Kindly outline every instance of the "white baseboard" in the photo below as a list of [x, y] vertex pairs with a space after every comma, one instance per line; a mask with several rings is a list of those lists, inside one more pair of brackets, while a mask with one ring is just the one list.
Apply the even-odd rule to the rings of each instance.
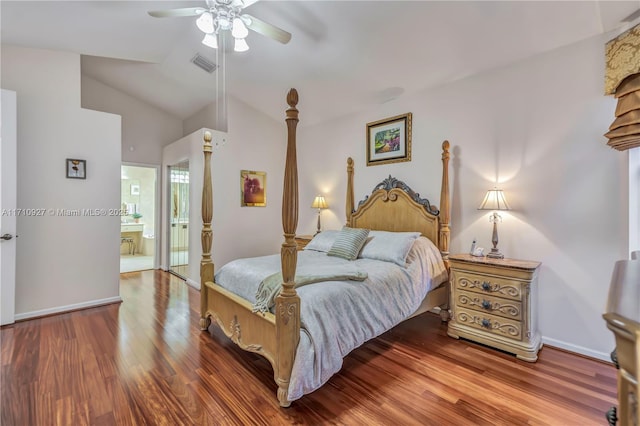
[[14, 319], [17, 321], [61, 313], [94, 307], [115, 303], [119, 303], [123, 301], [119, 295], [115, 297], [101, 299], [85, 302], [40, 310], [16, 314]]
[[[587, 348], [562, 341], [542, 336], [542, 342], [546, 345], [561, 349], [570, 352], [596, 359], [608, 362], [612, 362], [611, 361], [610, 353], [608, 353], [597, 351]], [[435, 313], [440, 313], [440, 307], [434, 307], [429, 311]]]
[[580, 346], [542, 336], [542, 342], [547, 345], [562, 349], [567, 351], [576, 353], [587, 357], [594, 358], [605, 361], [611, 362], [610, 353], [606, 353], [590, 349]]
[[201, 287], [200, 283], [189, 278], [187, 278], [186, 281], [187, 284], [195, 289], [199, 291], [201, 288]]

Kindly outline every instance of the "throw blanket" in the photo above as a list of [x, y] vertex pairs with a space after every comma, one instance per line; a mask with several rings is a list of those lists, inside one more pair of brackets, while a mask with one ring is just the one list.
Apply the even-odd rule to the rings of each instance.
[[[313, 274], [299, 275], [295, 275], [295, 288], [314, 283], [326, 281], [339, 281], [346, 280], [363, 281], [368, 277], [367, 273], [356, 269], [349, 265], [342, 265], [338, 266], [332, 266], [330, 270], [324, 271], [320, 269]], [[275, 305], [275, 297], [279, 294], [283, 280], [282, 273], [278, 272], [269, 276], [262, 281], [258, 287], [256, 294], [256, 301], [253, 306], [253, 312], [266, 312]]]

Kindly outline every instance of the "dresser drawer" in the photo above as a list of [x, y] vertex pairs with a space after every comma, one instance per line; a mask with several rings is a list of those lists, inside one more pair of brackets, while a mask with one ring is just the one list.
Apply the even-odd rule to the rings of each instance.
[[455, 311], [455, 320], [458, 324], [467, 326], [493, 334], [504, 336], [514, 340], [522, 340], [522, 323], [497, 316], [480, 312], [457, 307]]
[[480, 294], [461, 290], [457, 290], [455, 294], [456, 299], [454, 304], [458, 307], [470, 309], [484, 313], [491, 314], [518, 321], [522, 321], [522, 305], [519, 301], [515, 301], [508, 299], [495, 297], [488, 294]]
[[506, 298], [518, 301], [522, 301], [522, 289], [521, 282], [511, 279], [461, 271], [457, 270], [453, 272], [455, 289], [468, 291], [485, 295], [489, 295]]

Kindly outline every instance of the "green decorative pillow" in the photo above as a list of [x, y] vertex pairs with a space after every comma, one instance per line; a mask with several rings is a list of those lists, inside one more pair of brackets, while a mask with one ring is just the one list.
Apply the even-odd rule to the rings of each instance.
[[334, 256], [350, 260], [355, 260], [366, 241], [369, 231], [368, 229], [356, 228], [350, 228], [345, 226], [336, 237], [335, 241], [327, 253], [330, 256]]

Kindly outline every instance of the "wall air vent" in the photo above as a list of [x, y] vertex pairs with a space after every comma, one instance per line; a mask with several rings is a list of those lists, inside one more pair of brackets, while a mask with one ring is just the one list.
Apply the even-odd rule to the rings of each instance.
[[212, 73], [216, 70], [217, 66], [216, 64], [210, 61], [206, 58], [197, 53], [191, 60], [191, 62], [208, 73]]

